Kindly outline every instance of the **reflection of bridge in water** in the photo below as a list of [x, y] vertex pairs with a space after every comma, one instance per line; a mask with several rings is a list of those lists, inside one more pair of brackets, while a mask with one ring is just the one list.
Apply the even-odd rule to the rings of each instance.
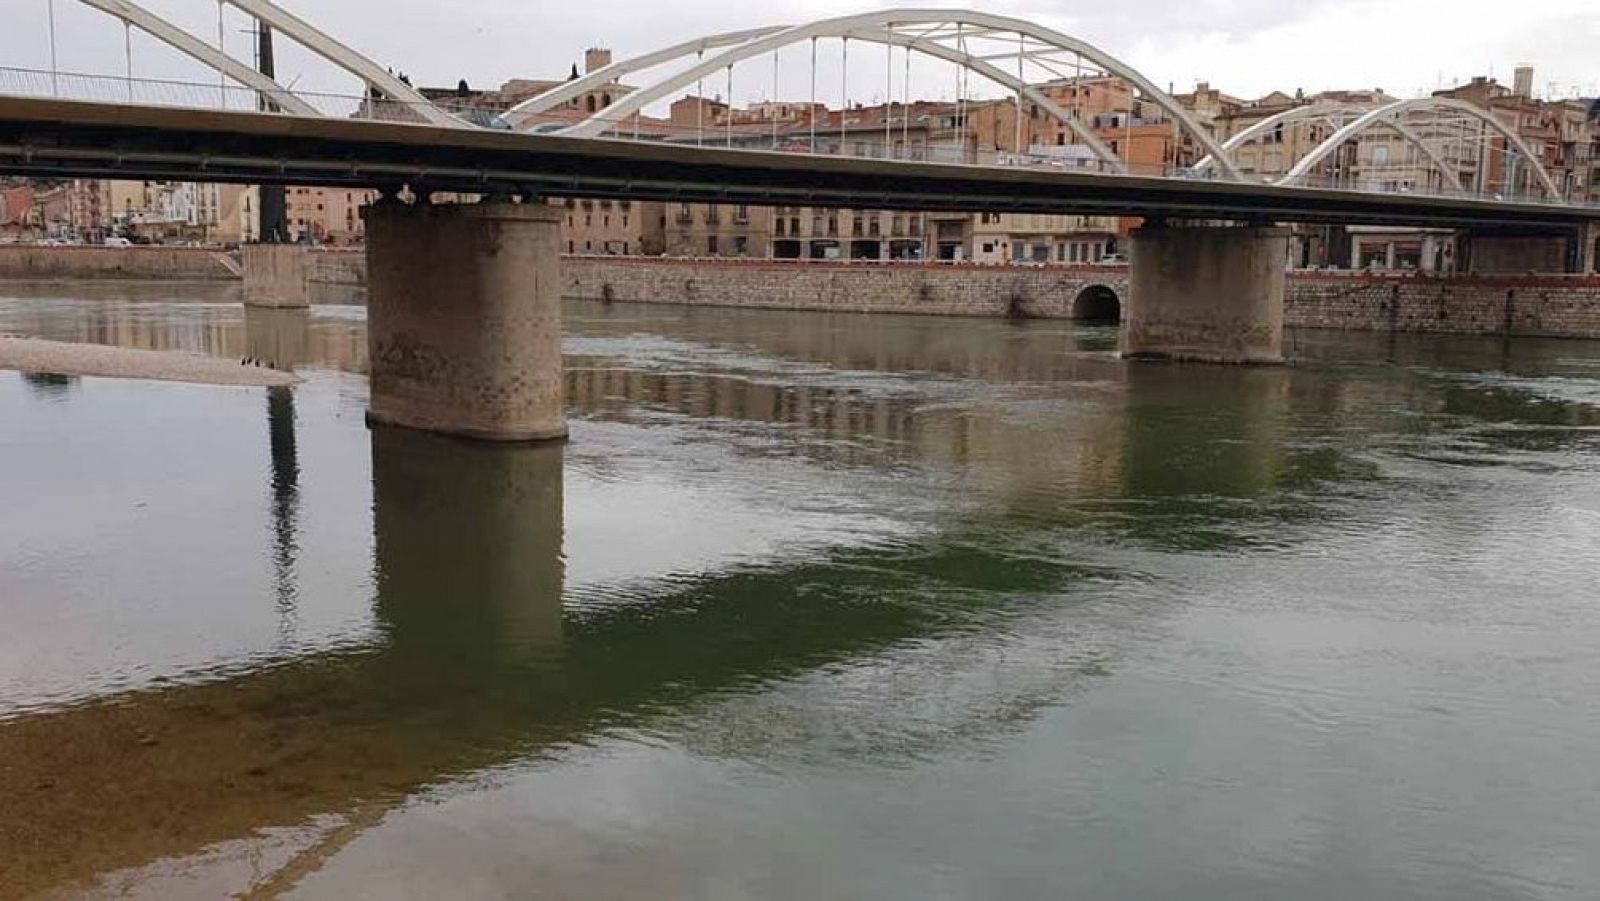
[[[937, 534], [736, 567], [664, 583], [639, 605], [564, 607], [563, 449], [481, 446], [380, 428], [371, 437], [376, 616], [383, 640], [369, 646], [328, 650], [193, 684], [168, 685], [13, 719], [0, 726], [0, 794], [15, 801], [0, 808], [0, 844], [34, 850], [0, 875], [0, 894], [49, 887], [174, 856], [331, 815], [288, 872], [332, 854], [394, 806], [433, 787], [690, 709], [721, 696], [954, 633], [1021, 628], [1018, 618], [1061, 614], [1063, 597], [1094, 581], [1121, 576], [1085, 555], [1039, 553], [1056, 541], [1113, 542], [1137, 547], [1224, 550], [1268, 533], [1275, 542], [1319, 516], [1317, 486], [1347, 479], [1356, 463], [1290, 441], [1295, 416], [1310, 411], [1404, 408], [1404, 387], [1367, 386], [1394, 395], [1348, 397], [1309, 388], [1293, 370], [1192, 370], [1131, 368], [1124, 382], [1064, 414], [1030, 420], [994, 406], [888, 389], [889, 402], [843, 388], [808, 388], [817, 405], [842, 411], [830, 419], [807, 414], [790, 388], [753, 384], [747, 377], [597, 370], [572, 373], [574, 408], [599, 418], [628, 418], [619, 397], [682, 422], [776, 424], [805, 436], [882, 434], [894, 448], [862, 461], [948, 466], [970, 461], [981, 503], [950, 517]], [[280, 600], [293, 602], [298, 476], [292, 412], [276, 395], [269, 401]], [[999, 332], [964, 355], [982, 372], [1009, 342]], [[1181, 481], [1174, 475], [1173, 454], [1188, 455]], [[1043, 387], [1023, 404], [1053, 396]]]
[[[896, 319], [897, 339], [858, 334], [870, 321], [804, 314], [793, 328], [773, 328], [773, 314], [706, 313], [702, 322], [652, 318], [644, 325], [619, 308], [577, 322], [577, 334], [600, 345], [641, 332], [701, 342], [686, 352], [722, 361], [712, 372], [590, 358], [567, 374], [571, 406], [582, 418], [639, 422], [741, 449], [740, 429], [782, 428], [799, 439], [779, 451], [842, 473], [888, 464], [958, 473], [971, 504], [938, 521], [937, 533], [741, 566], [644, 587], [642, 604], [566, 606], [562, 449], [489, 447], [382, 429], [371, 434], [375, 612], [382, 640], [220, 674], [205, 683], [164, 685], [0, 722], [0, 846], [32, 850], [0, 873], [0, 896], [76, 881], [331, 816], [284, 876], [331, 854], [405, 799], [485, 771], [680, 713], [723, 696], [960, 632], [1022, 630], [1019, 618], [1061, 614], [1064, 596], [1123, 573], [1060, 546], [1119, 544], [1139, 549], [1230, 550], [1255, 540], [1282, 542], [1326, 514], [1321, 485], [1349, 490], [1367, 464], [1295, 435], [1298, 418], [1404, 431], [1426, 394], [1403, 379], [1325, 379], [1303, 370], [1128, 367], [1105, 354], [1070, 352], [1104, 339], [1065, 327], [989, 324], [953, 336]], [[279, 604], [293, 605], [297, 586], [299, 458], [289, 394], [268, 395], [271, 509]], [[1509, 389], [1494, 395], [1496, 420], [1594, 422], [1592, 409], [1567, 409]], [[1470, 417], [1481, 396], [1446, 396], [1448, 414]], [[293, 327], [270, 340], [288, 358], [299, 348]]]

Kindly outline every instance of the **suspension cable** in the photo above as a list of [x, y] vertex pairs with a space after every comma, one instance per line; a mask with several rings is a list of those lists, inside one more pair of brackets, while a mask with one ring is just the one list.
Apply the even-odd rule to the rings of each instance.
[[[219, 53], [226, 56], [225, 39], [225, 9], [224, 0], [218, 0], [217, 4], [218, 18], [218, 43], [217, 48]], [[220, 66], [218, 70], [219, 82], [219, 95], [221, 103], [221, 108], [226, 109], [228, 105], [227, 90], [227, 77], [225, 71]]]
[[48, 33], [51, 64], [52, 84], [52, 95], [60, 97], [59, 72], [55, 20], [55, 0], [47, 0]]
[[125, 58], [128, 102], [133, 104], [133, 70], [132, 43], [131, 39], [132, 29], [131, 23], [124, 22], [125, 40]]
[[810, 153], [816, 155], [817, 135], [817, 38], [813, 37], [811, 41], [810, 101], [810, 106], [808, 118], [810, 127]]
[[892, 112], [893, 90], [893, 24], [891, 23], [885, 26], [885, 41], [886, 55], [885, 59], [886, 87], [883, 105], [884, 121], [884, 141], [883, 158], [887, 159], [891, 157], [893, 118]]
[[1025, 82], [1024, 64], [1026, 51], [1025, 36], [1019, 31], [1018, 36], [1017, 67], [1018, 86], [1015, 93], [1015, 135], [1013, 152], [1020, 156], [1023, 152], [1023, 86]]
[[911, 57], [912, 53], [912, 47], [908, 44], [905, 48], [905, 68], [902, 86], [902, 151], [909, 149], [909, 136], [911, 109], [910, 102]]
[[842, 100], [840, 119], [840, 141], [837, 155], [845, 156], [846, 138], [846, 131], [849, 107], [848, 68], [848, 45], [849, 37], [843, 38], [841, 86]]

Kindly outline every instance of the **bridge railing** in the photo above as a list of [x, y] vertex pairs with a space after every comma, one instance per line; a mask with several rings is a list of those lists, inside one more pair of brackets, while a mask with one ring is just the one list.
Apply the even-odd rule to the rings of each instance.
[[[137, 78], [10, 67], [0, 67], [0, 95], [43, 97], [92, 102], [244, 112], [281, 112], [280, 106], [271, 95], [230, 82], [205, 83], [164, 79]], [[377, 95], [366, 96], [294, 90], [291, 97], [312, 107], [317, 113], [329, 117], [420, 124], [427, 122], [418, 110], [419, 104], [397, 101]], [[428, 104], [461, 115], [464, 125], [486, 125], [491, 124], [476, 111], [441, 100]]]

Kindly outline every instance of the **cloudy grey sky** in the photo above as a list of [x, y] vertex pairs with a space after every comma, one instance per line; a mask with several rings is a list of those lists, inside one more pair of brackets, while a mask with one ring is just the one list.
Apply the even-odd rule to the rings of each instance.
[[[1272, 89], [1379, 88], [1407, 97], [1478, 74], [1492, 73], [1508, 83], [1513, 65], [1534, 63], [1541, 93], [1600, 95], [1600, 0], [1134, 0], [971, 0], [964, 4], [923, 3], [915, 5], [971, 6], [1037, 21], [1090, 41], [1139, 68], [1159, 85], [1185, 90], [1201, 79], [1237, 95], [1256, 96]], [[604, 45], [625, 56], [702, 34], [772, 23], [791, 23], [897, 5], [856, 0], [778, 0], [744, 4], [715, 0], [586, 0], [582, 3], [529, 0], [279, 0], [282, 4], [384, 64], [405, 70], [419, 83], [452, 84], [463, 76], [476, 85], [496, 84], [509, 77], [560, 77], [588, 46]], [[55, 0], [61, 68], [120, 74], [125, 64], [121, 26], [72, 0]], [[0, 0], [0, 67], [48, 67], [47, 0]], [[292, 47], [284, 53], [280, 74], [306, 88], [354, 93], [359, 86]], [[218, 20], [213, 0], [145, 0], [144, 5], [215, 41]], [[135, 72], [140, 78], [190, 75], [185, 63], [146, 37], [135, 39]], [[932, 97], [951, 94], [954, 82], [938, 68], [917, 68], [913, 92]], [[802, 98], [806, 90], [805, 61], [799, 52], [785, 59], [781, 92]], [[741, 102], [772, 94], [770, 65], [734, 87], [734, 98]], [[245, 17], [231, 12], [224, 23], [230, 50], [243, 57], [248, 52]], [[883, 90], [881, 78], [859, 70], [851, 80], [853, 100], [872, 100]], [[827, 81], [838, 94], [839, 77]]]

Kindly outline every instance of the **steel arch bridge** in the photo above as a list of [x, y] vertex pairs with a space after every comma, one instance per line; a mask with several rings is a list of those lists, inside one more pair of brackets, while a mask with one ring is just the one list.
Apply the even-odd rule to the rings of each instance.
[[[1129, 85], [1129, 116], [1138, 101], [1160, 108], [1175, 129], [1206, 153], [1197, 165], [1176, 175], [1304, 187], [1346, 145], [1380, 129], [1416, 149], [1445, 190], [1465, 195], [1458, 162], [1439, 150], [1439, 134], [1475, 148], [1477, 170], [1486, 171], [1490, 140], [1499, 139], [1527, 179], [1552, 201], [1562, 201], [1560, 187], [1524, 140], [1487, 111], [1459, 100], [1436, 98], [1397, 101], [1380, 107], [1311, 103], [1274, 115], [1221, 143], [1176, 100], [1133, 67], [1085, 41], [1029, 21], [979, 11], [913, 8], [884, 10], [795, 25], [777, 25], [712, 35], [607, 65], [525, 101], [507, 113], [507, 119], [530, 121], [631, 76], [645, 76], [645, 83], [579, 122], [563, 125], [555, 133], [580, 139], [622, 135], [621, 123], [641, 118], [645, 109], [717, 74], [726, 74], [731, 88], [734, 66], [772, 56], [792, 47], [811, 47], [813, 98], [815, 104], [817, 42], [836, 39], [844, 45], [847, 74], [849, 42], [885, 47], [904, 53], [907, 74], [902, 84], [908, 96], [912, 56], [953, 64], [958, 72], [958, 103], [973, 75], [1015, 96], [1019, 139], [1024, 101], [1071, 134], [1107, 172], [1132, 175], [1127, 164], [1097, 135], [1077, 105], [1065, 105], [1046, 90], [1052, 83], [1077, 85], [1087, 78], [1113, 77]], [[482, 127], [427, 98], [382, 66], [270, 0], [217, 0], [218, 8], [230, 6], [268, 26], [363, 82], [362, 107], [382, 107], [380, 117], [454, 128]], [[258, 98], [263, 111], [300, 116], [328, 116], [313, 96], [286, 86], [170, 21], [129, 0], [76, 0], [164, 43]], [[1281, 127], [1323, 126], [1330, 134], [1279, 177], [1265, 179], [1244, 171], [1238, 153]], [[1461, 121], [1476, 129], [1476, 139], [1464, 139]], [[675, 64], [683, 67], [662, 76], [657, 70]]]

